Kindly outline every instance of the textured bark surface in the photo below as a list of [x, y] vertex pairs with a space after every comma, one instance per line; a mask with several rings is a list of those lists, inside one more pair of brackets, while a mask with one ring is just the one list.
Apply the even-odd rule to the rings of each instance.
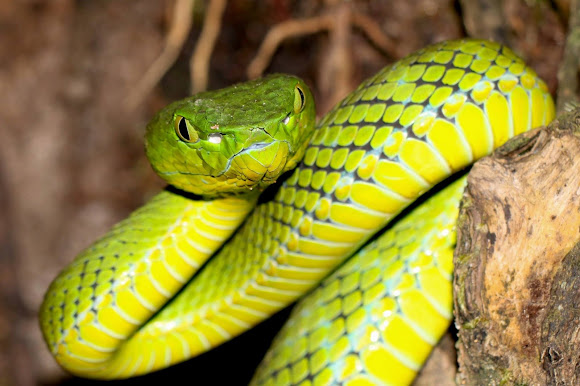
[[548, 127], [528, 133], [510, 142], [491, 157], [478, 162], [470, 173], [460, 215], [455, 263], [454, 295], [456, 323], [459, 329], [458, 358], [460, 368], [457, 380], [459, 384], [578, 384], [580, 380], [580, 338], [578, 298], [580, 289], [580, 109], [561, 117]]

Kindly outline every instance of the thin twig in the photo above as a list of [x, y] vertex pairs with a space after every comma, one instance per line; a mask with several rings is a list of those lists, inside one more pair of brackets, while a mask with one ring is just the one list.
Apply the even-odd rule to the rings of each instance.
[[475, 38], [490, 39], [505, 44], [509, 44], [509, 31], [506, 25], [505, 16], [503, 10], [503, 0], [460, 0], [463, 17], [463, 21], [468, 35]]
[[136, 86], [129, 94], [126, 100], [126, 104], [128, 108], [132, 109], [139, 105], [144, 99], [158, 83], [168, 70], [175, 62], [187, 38], [192, 27], [194, 0], [176, 0], [175, 2], [171, 25], [165, 40], [165, 44], [162, 52], [152, 64], [146, 72], [142, 79], [138, 82]]
[[379, 24], [369, 17], [357, 11], [353, 11], [351, 17], [352, 24], [360, 29], [367, 37], [370, 41], [386, 54], [392, 54], [396, 52], [396, 45], [382, 30]]
[[353, 72], [353, 60], [351, 52], [352, 22], [352, 10], [350, 4], [344, 2], [334, 7], [332, 14], [334, 22], [329, 35], [329, 49], [321, 66], [322, 70], [319, 75], [320, 88], [323, 93], [323, 99], [326, 103], [322, 106], [321, 110], [325, 111], [327, 106], [332, 106], [344, 97], [348, 92], [352, 90], [351, 84]]
[[209, 65], [211, 57], [221, 26], [221, 21], [228, 0], [211, 0], [207, 9], [203, 27], [196, 46], [195, 51], [190, 61], [190, 70], [192, 82], [191, 87], [193, 94], [203, 91], [207, 88], [209, 72]]
[[329, 30], [333, 28], [334, 21], [330, 15], [324, 15], [322, 16], [299, 20], [290, 20], [279, 24], [273, 27], [267, 34], [259, 49], [257, 54], [248, 67], [247, 74], [248, 78], [253, 79], [261, 76], [281, 42], [291, 37], [295, 37], [315, 33], [324, 30]]
[[570, 104], [578, 104], [578, 99], [577, 95], [578, 89], [578, 75], [580, 63], [580, 5], [577, 0], [571, 0], [570, 7], [570, 19], [568, 35], [566, 41], [565, 48], [561, 64], [558, 73], [558, 78], [559, 84], [557, 98], [557, 111], [563, 111], [566, 106]]

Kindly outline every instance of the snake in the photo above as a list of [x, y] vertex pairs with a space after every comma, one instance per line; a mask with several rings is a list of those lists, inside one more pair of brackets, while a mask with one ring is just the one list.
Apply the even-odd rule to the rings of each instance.
[[56, 361], [71, 374], [89, 378], [111, 379], [132, 377], [158, 370], [200, 354], [240, 334], [293, 303], [299, 301], [251, 380], [253, 385], [398, 385], [411, 383], [433, 348], [451, 324], [453, 261], [459, 205], [466, 184], [465, 169], [514, 136], [552, 121], [556, 111], [546, 83], [508, 47], [486, 40], [464, 39], [436, 43], [409, 55], [367, 79], [316, 124], [314, 99], [306, 83], [294, 76], [278, 74], [183, 99], [166, 106], [148, 123], [145, 136], [146, 152], [154, 170], [170, 185], [78, 255], [51, 283], [40, 310], [40, 325], [45, 340]]

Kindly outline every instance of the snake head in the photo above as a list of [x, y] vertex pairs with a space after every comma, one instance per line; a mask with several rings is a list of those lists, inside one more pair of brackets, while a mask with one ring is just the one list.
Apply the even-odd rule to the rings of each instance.
[[155, 171], [170, 184], [182, 190], [209, 198], [245, 194], [255, 190], [260, 191], [277, 180], [281, 174], [295, 167], [304, 154], [305, 147], [314, 130], [315, 118], [314, 100], [308, 87], [297, 77], [278, 74], [218, 90], [201, 93], [173, 103], [161, 110], [148, 124], [146, 134], [146, 153]]

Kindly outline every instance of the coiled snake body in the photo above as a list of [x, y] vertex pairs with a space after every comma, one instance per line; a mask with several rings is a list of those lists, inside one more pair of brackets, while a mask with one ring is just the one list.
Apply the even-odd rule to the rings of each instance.
[[[452, 315], [451, 279], [456, 217], [465, 179], [460, 178], [431, 197], [358, 252], [359, 247], [424, 192], [491, 151], [511, 137], [553, 120], [554, 104], [543, 81], [507, 48], [487, 41], [463, 40], [440, 43], [423, 49], [386, 68], [363, 83], [320, 121], [311, 137], [314, 109], [310, 92], [297, 77], [276, 76], [204, 94], [167, 106], [147, 128], [147, 152], [156, 171], [175, 187], [201, 196], [192, 198], [174, 189], [165, 190], [81, 254], [51, 285], [41, 311], [42, 332], [58, 362], [72, 373], [92, 378], [122, 378], [153, 371], [197, 355], [245, 331], [302, 296], [348, 257], [352, 257], [299, 303], [255, 375], [254, 384], [409, 384], [433, 347], [449, 325]], [[254, 206], [258, 191], [298, 164], [293, 173], [278, 189], [274, 199]], [[251, 211], [243, 225], [192, 281], [190, 277], [218, 249]], [[295, 144], [310, 139], [306, 151]]]

